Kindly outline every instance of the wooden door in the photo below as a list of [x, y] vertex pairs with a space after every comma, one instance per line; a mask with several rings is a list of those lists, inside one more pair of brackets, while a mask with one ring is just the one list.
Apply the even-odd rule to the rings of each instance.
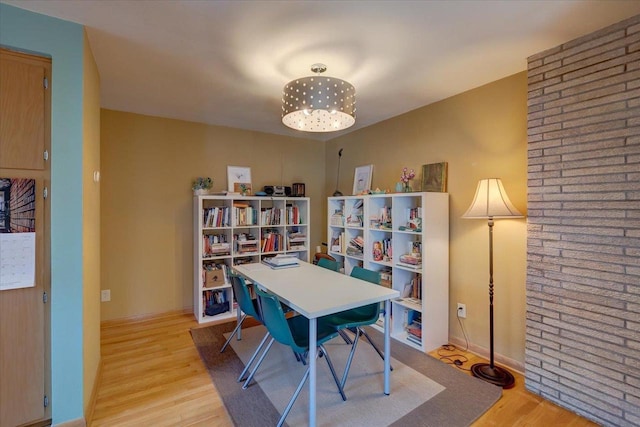
[[50, 417], [50, 409], [45, 403], [45, 396], [50, 395], [50, 323], [49, 304], [45, 303], [45, 293], [49, 293], [50, 284], [49, 223], [49, 201], [43, 197], [44, 188], [50, 184], [50, 168], [42, 153], [49, 149], [50, 96], [42, 81], [51, 74], [51, 60], [0, 49], [0, 184], [4, 206], [3, 219], [0, 223], [0, 244], [10, 248], [10, 238], [35, 232], [35, 280], [33, 286], [7, 290], [7, 273], [13, 264], [7, 261], [7, 251], [3, 256], [4, 281], [0, 290], [0, 426], [14, 426], [42, 421]]
[[0, 168], [25, 169], [33, 169], [42, 170], [44, 166], [43, 154], [45, 146], [45, 92], [43, 85], [47, 70], [43, 66], [42, 61], [36, 57], [4, 51], [0, 55]]

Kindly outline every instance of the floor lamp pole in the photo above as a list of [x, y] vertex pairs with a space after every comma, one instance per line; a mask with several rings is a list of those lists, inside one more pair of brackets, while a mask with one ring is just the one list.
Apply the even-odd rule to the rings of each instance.
[[334, 193], [333, 194], [334, 198], [336, 196], [341, 196], [344, 194], [338, 190], [339, 179], [340, 169], [340, 163], [343, 150], [342, 147], [339, 151], [338, 155], [339, 157], [337, 170], [336, 189]]
[[490, 364], [480, 363], [472, 365], [471, 370], [473, 375], [486, 381], [502, 387], [506, 389], [513, 387], [515, 383], [515, 378], [508, 370], [494, 365], [494, 333], [493, 292], [493, 230], [494, 222], [491, 216], [488, 220], [489, 234], [489, 308], [490, 340]]

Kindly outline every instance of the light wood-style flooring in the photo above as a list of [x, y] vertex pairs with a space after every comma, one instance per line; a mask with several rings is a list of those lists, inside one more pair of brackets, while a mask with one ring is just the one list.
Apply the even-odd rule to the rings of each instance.
[[[101, 334], [102, 363], [95, 396], [95, 404], [88, 423], [91, 427], [114, 426], [122, 427], [131, 426], [200, 426], [231, 427], [232, 423], [191, 339], [189, 329], [198, 326], [192, 315], [179, 312], [132, 320], [102, 322]], [[540, 426], [559, 425], [571, 427], [592, 426], [596, 425], [525, 390], [523, 377], [515, 372], [516, 386], [509, 390], [504, 390], [502, 398], [472, 426]], [[470, 360], [461, 367], [466, 369], [482, 359], [470, 353], [463, 353]], [[452, 354], [446, 351], [439, 351], [442, 355]], [[431, 356], [439, 357], [436, 351]], [[453, 364], [451, 369], [457, 369]]]

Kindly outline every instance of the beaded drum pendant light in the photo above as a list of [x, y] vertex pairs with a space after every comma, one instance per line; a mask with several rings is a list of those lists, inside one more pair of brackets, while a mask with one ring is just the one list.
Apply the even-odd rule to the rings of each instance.
[[342, 79], [320, 75], [327, 70], [326, 65], [320, 63], [311, 65], [311, 71], [317, 75], [292, 80], [284, 86], [282, 102], [282, 120], [283, 124], [293, 129], [309, 132], [329, 132], [347, 129], [355, 123], [355, 87]]

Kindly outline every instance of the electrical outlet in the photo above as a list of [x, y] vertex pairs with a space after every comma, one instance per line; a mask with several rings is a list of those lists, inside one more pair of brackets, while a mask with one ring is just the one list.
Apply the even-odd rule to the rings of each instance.
[[466, 318], [466, 305], [461, 303], [457, 303], [457, 316], [461, 318]]
[[108, 289], [106, 290], [101, 290], [101, 302], [109, 302], [111, 298], [110, 295], [110, 290]]

